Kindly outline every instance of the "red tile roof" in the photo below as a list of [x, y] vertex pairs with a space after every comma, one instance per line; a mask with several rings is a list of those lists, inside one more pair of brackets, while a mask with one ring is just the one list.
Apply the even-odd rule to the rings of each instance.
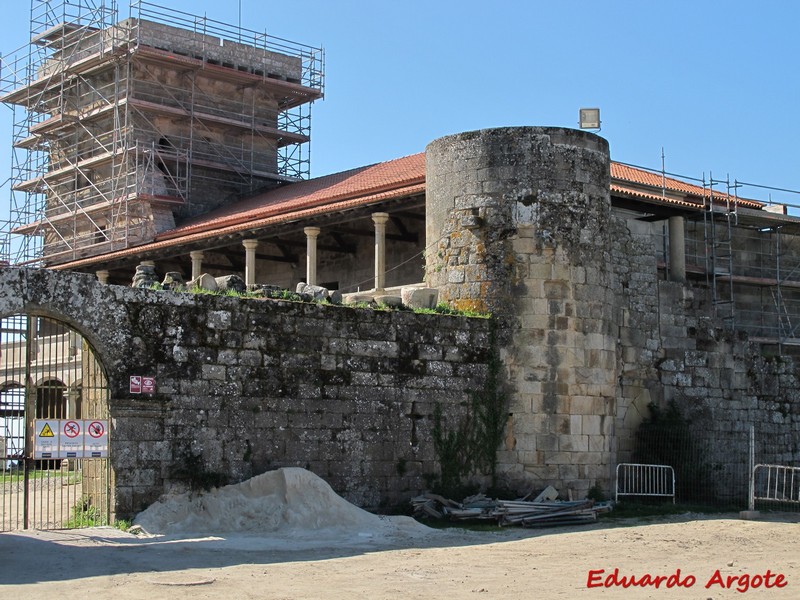
[[[425, 183], [425, 157], [423, 152], [405, 157], [287, 185], [241, 201], [193, 219], [172, 230], [156, 235], [156, 242], [173, 239], [211, 230], [235, 231], [237, 224], [243, 229], [251, 229], [253, 221], [305, 210], [314, 207], [323, 207], [342, 200], [360, 198], [364, 205], [374, 202], [376, 193], [389, 190], [397, 191], [406, 186]], [[695, 208], [701, 203], [704, 191], [702, 187], [669, 177], [663, 179], [664, 188], [670, 192], [676, 192], [695, 198], [695, 203], [685, 198], [677, 199], [673, 193], [665, 197], [658, 192], [662, 189], [662, 175], [619, 163], [611, 162], [611, 178], [624, 185], [612, 185], [612, 191], [626, 194], [646, 201]], [[627, 187], [625, 183], [638, 184], [657, 189], [651, 193]], [[739, 199], [742, 205], [760, 207], [760, 203]]]
[[[219, 209], [185, 222], [180, 226], [157, 235], [154, 242], [131, 248], [55, 266], [59, 269], [81, 268], [89, 265], [212, 238], [255, 230], [273, 225], [310, 218], [317, 215], [376, 204], [388, 200], [423, 194], [425, 190], [425, 154], [421, 153], [283, 186]], [[661, 174], [619, 163], [611, 162], [612, 193], [643, 201], [643, 211], [648, 203], [700, 210], [704, 193], [709, 193], [701, 187], [670, 177], [662, 178]], [[762, 204], [751, 200], [737, 199], [740, 205], [760, 209]], [[720, 200], [725, 194], [719, 193]]]
[[[619, 184], [631, 183], [656, 188], [657, 193], [663, 190], [670, 193], [671, 198], [665, 194], [656, 193], [655, 195], [642, 190], [631, 190], [629, 185], [624, 191], [621, 187], [616, 191], [623, 193], [633, 192], [633, 195], [645, 200], [657, 199], [661, 203], [695, 206], [702, 203], [704, 197], [710, 196], [710, 191], [708, 187], [704, 189], [702, 185], [693, 184], [671, 177], [664, 176], [660, 173], [630, 166], [623, 163], [611, 162], [611, 174], [612, 180]], [[764, 206], [761, 202], [731, 196], [731, 200], [736, 202], [741, 206], [758, 209]], [[714, 198], [723, 203], [728, 198], [727, 193], [714, 189]], [[674, 191], [692, 197], [696, 202], [675, 199]]]
[[662, 178], [661, 174], [633, 167], [629, 165], [615, 162], [611, 162], [611, 178], [644, 185], [661, 189], [663, 184], [665, 189], [695, 195], [702, 194], [702, 187], [690, 184], [683, 181], [667, 177]]
[[662, 205], [676, 206], [680, 206], [697, 210], [700, 205], [696, 202], [692, 202], [668, 197], [653, 193], [649, 193], [626, 186], [611, 182], [610, 189], [612, 193], [620, 194], [631, 197], [651, 203]]
[[425, 161], [424, 152], [405, 157], [287, 185], [241, 201], [186, 222], [179, 227], [155, 236], [157, 241], [176, 238], [211, 229], [227, 228], [239, 224], [249, 228], [253, 220], [299, 211], [348, 199], [361, 198], [364, 204], [371, 203], [366, 199], [382, 192], [425, 183]]

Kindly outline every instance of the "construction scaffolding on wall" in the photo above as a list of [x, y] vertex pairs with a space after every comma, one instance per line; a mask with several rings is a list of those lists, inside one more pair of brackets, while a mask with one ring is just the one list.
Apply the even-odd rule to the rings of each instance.
[[[794, 351], [790, 348], [800, 348], [800, 191], [741, 182], [737, 180], [675, 176], [694, 183], [703, 190], [705, 200], [700, 211], [686, 222], [686, 262], [688, 274], [698, 281], [706, 281], [715, 315], [731, 330], [746, 332], [750, 340], [775, 346], [779, 352]], [[753, 197], [764, 190], [778, 192], [785, 197], [798, 197], [798, 202], [775, 203], [771, 198], [763, 201], [762, 209], [743, 208], [740, 199]], [[669, 240], [665, 229], [657, 233], [661, 238], [656, 244], [659, 261], [667, 265]]]
[[1, 60], [0, 99], [14, 110], [10, 216], [3, 224], [1, 258], [15, 264], [54, 265], [151, 241], [158, 232], [174, 227], [175, 220], [198, 215], [261, 189], [309, 177], [310, 103], [323, 96], [324, 56], [322, 50], [137, 0], [129, 4], [130, 18], [119, 21], [117, 0], [32, 1], [30, 45]]

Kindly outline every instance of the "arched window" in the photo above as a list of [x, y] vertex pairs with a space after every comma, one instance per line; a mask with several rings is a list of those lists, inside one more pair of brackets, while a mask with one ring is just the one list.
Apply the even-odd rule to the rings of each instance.
[[67, 417], [67, 402], [66, 387], [59, 379], [48, 379], [37, 386], [36, 391], [37, 396], [36, 407], [36, 419], [63, 419]]

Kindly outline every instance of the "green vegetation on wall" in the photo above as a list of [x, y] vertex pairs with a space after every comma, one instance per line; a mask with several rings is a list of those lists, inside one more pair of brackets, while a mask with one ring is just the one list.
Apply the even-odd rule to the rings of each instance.
[[491, 486], [495, 487], [497, 456], [497, 450], [501, 443], [508, 410], [508, 398], [504, 392], [501, 377], [502, 365], [496, 348], [495, 329], [494, 325], [491, 329], [491, 355], [488, 362], [488, 372], [483, 389], [471, 393], [468, 410], [457, 423], [447, 426], [439, 403], [434, 408], [434, 420], [433, 433], [434, 447], [440, 467], [439, 478], [431, 482], [436, 491], [448, 497], [457, 498], [469, 492], [464, 486], [465, 479], [472, 475], [487, 475], [491, 477]]

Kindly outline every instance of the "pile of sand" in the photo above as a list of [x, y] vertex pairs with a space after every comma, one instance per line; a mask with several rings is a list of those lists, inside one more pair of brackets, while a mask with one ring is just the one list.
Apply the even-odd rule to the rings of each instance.
[[155, 503], [137, 516], [134, 522], [150, 534], [209, 534], [233, 532], [285, 536], [318, 536], [325, 533], [336, 535], [353, 535], [364, 538], [381, 537], [399, 534], [403, 536], [427, 535], [433, 531], [408, 517], [385, 517], [372, 514], [353, 505], [337, 495], [325, 481], [307, 470], [299, 468], [284, 468], [262, 474], [240, 483], [213, 490], [203, 494], [180, 494]]

